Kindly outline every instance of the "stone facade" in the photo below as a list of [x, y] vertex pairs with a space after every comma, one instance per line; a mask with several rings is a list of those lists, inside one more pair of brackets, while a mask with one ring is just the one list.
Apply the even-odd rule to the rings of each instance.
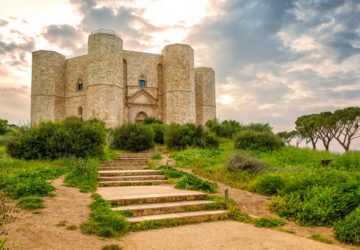
[[215, 74], [211, 68], [194, 68], [194, 51], [189, 45], [179, 44], [168, 45], [163, 49], [162, 54], [155, 54], [123, 50], [123, 42], [118, 35], [110, 31], [101, 30], [92, 33], [88, 40], [88, 55], [67, 59], [57, 52], [41, 50], [33, 52], [31, 104], [31, 124], [46, 120], [60, 120], [70, 116], [77, 116], [87, 119], [97, 118], [105, 122], [108, 127], [114, 127], [124, 123], [140, 121], [147, 117], [152, 117], [162, 120], [167, 123], [193, 123], [204, 124], [207, 120], [216, 118], [215, 89]]

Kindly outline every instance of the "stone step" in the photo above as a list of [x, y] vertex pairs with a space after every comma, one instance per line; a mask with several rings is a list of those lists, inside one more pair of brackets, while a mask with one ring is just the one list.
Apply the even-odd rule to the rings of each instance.
[[112, 210], [117, 211], [128, 211], [132, 213], [132, 216], [141, 216], [161, 214], [180, 212], [193, 211], [203, 210], [207, 208], [209, 204], [215, 203], [213, 201], [203, 200], [196, 200], [194, 201], [185, 201], [173, 202], [161, 203], [147, 204], [133, 205], [123, 206], [112, 208]]
[[165, 180], [132, 180], [134, 181], [129, 180], [127, 181], [104, 181], [98, 182], [98, 185], [103, 187], [120, 186], [141, 186], [154, 185], [158, 185], [165, 184], [168, 182]]
[[134, 195], [125, 195], [117, 197], [110, 197], [105, 199], [113, 204], [116, 204], [121, 206], [138, 204], [159, 203], [171, 202], [184, 201], [188, 201], [201, 200], [205, 198], [206, 194], [199, 192], [191, 191], [191, 193], [186, 191], [182, 192], [169, 193], [157, 194]]
[[104, 162], [99, 165], [104, 166], [116, 166], [133, 165], [146, 165], [147, 163], [147, 161], [111, 161], [109, 162]]
[[196, 223], [201, 222], [218, 220], [225, 219], [227, 218], [228, 212], [225, 210], [217, 210], [213, 211], [199, 211], [193, 212], [173, 213], [157, 215], [152, 215], [128, 218], [129, 223], [138, 223], [150, 221], [175, 221], [173, 220], [183, 223]]
[[102, 170], [98, 171], [98, 173], [100, 177], [113, 176], [134, 176], [145, 175], [161, 175], [162, 173], [162, 172], [158, 170], [154, 170], [144, 169], [142, 170]]
[[144, 170], [148, 169], [148, 166], [146, 165], [133, 165], [131, 166], [117, 166], [109, 167], [111, 166], [107, 167], [99, 167], [98, 170], [102, 171], [111, 170], [109, 171], [113, 170], [115, 171], [116, 170]]
[[129, 176], [102, 176], [98, 178], [98, 181], [102, 182], [103, 181], [126, 181], [145, 180], [164, 180], [167, 178], [163, 175], [131, 175]]

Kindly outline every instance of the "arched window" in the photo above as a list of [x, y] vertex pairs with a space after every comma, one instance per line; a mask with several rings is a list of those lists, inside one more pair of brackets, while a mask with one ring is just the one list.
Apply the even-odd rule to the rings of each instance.
[[84, 88], [82, 80], [80, 78], [77, 83], [77, 91], [83, 91], [83, 86]]
[[78, 109], [78, 116], [82, 117], [83, 113], [83, 108], [80, 106]]
[[141, 87], [146, 87], [146, 85], [147, 85], [145, 76], [142, 74], [140, 76], [139, 74], [138, 82], [138, 86]]

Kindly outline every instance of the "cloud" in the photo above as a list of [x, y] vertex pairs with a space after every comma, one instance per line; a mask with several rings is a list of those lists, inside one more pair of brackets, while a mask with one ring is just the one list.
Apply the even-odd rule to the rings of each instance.
[[81, 29], [78, 28], [67, 24], [62, 24], [64, 25], [52, 25], [45, 27], [42, 33], [42, 36], [49, 42], [55, 44], [61, 48], [72, 50], [77, 47], [76, 44], [84, 44], [86, 43], [86, 39], [84, 34]]
[[[84, 31], [88, 33], [101, 28], [113, 30], [122, 35], [124, 40], [125, 46], [128, 45], [132, 49], [144, 48], [139, 43], [133, 42], [136, 40], [145, 41], [151, 39], [151, 33], [162, 30], [161, 28], [151, 25], [148, 21], [141, 17], [142, 10], [139, 8], [134, 8], [122, 6], [110, 6], [108, 5], [111, 1], [104, 5], [98, 5], [95, 0], [85, 0], [83, 1], [69, 0], [76, 8], [79, 14], [83, 16], [81, 23], [81, 26]], [[129, 41], [129, 44], [126, 42]]]
[[[327, 0], [263, 1], [229, 0], [216, 5], [219, 9], [218, 14], [205, 19], [198, 25], [193, 28], [185, 41], [194, 47], [199, 61], [204, 65], [209, 65], [215, 68], [218, 86], [217, 91], [219, 100], [218, 105], [218, 115], [222, 118], [231, 118], [246, 122], [255, 121], [269, 122], [277, 129], [292, 129], [295, 118], [302, 114], [337, 109], [345, 106], [358, 105], [360, 98], [357, 87], [360, 83], [360, 78], [358, 71], [360, 64], [360, 17], [360, 1], [344, 0], [325, 1]], [[228, 100], [234, 100], [229, 105]]]

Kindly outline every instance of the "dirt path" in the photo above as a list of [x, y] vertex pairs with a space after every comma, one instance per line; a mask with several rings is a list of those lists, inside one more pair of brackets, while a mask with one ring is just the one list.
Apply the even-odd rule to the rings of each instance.
[[[53, 197], [45, 197], [45, 209], [38, 210], [40, 213], [35, 213], [23, 211], [18, 214], [16, 221], [6, 226], [7, 236], [6, 246], [11, 249], [38, 250], [69, 250], [90, 249], [99, 250], [105, 245], [119, 243], [115, 240], [110, 240], [104, 239], [94, 236], [90, 236], [82, 234], [78, 226], [88, 218], [89, 212], [87, 205], [91, 203], [90, 194], [82, 193], [76, 188], [71, 188], [63, 186], [63, 177], [54, 181], [53, 184], [56, 189], [56, 195]], [[69, 230], [65, 227], [69, 225], [76, 225], [76, 230]], [[61, 222], [66, 226], [57, 226]]]
[[177, 227], [146, 231], [126, 235], [123, 239], [124, 250], [141, 250], [145, 249], [150, 250], [182, 250], [186, 249], [207, 250], [264, 250], [268, 249], [285, 250], [339, 250], [343, 248], [318, 242], [293, 235], [268, 229], [258, 228], [251, 225], [232, 221], [221, 221], [217, 222], [213, 222], [183, 226]]

